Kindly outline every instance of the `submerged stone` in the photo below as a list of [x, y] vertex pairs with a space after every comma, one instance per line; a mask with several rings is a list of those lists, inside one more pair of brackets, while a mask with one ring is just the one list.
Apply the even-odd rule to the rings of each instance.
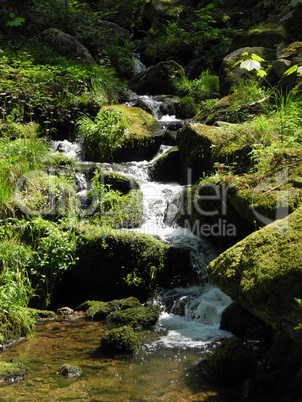
[[59, 370], [57, 373], [70, 378], [76, 377], [81, 375], [82, 373], [82, 371], [80, 367], [68, 364], [64, 364]]

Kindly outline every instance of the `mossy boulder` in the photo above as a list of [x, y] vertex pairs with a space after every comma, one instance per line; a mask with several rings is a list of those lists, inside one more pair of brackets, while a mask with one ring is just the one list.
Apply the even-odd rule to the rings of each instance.
[[0, 314], [0, 343], [3, 345], [9, 344], [11, 342], [16, 340], [29, 334], [34, 323], [34, 319], [28, 310], [20, 308], [20, 313], [12, 312], [6, 312], [8, 313], [2, 312]]
[[221, 385], [229, 386], [233, 386], [255, 376], [257, 371], [257, 362], [249, 346], [248, 346], [242, 341], [236, 338], [230, 338], [222, 341], [222, 342], [216, 349], [208, 361], [208, 372], [215, 382]]
[[[115, 105], [113, 106], [106, 106], [101, 109], [99, 113], [100, 117], [105, 112], [119, 113], [124, 122], [124, 128], [117, 147], [112, 150], [112, 155], [108, 154], [104, 154], [103, 149], [104, 145], [96, 129], [97, 135], [84, 138], [84, 143], [86, 147], [86, 158], [91, 161], [100, 162], [124, 162], [131, 161], [150, 160], [156, 153], [163, 140], [164, 131], [156, 119], [150, 114], [144, 110], [136, 107], [132, 107], [125, 105]], [[110, 146], [110, 143], [105, 146]]]
[[145, 307], [143, 306], [134, 307], [125, 309], [120, 311], [115, 311], [109, 314], [108, 320], [116, 324], [126, 325], [130, 326], [134, 328], [147, 328], [152, 326], [156, 324], [158, 320], [161, 310], [159, 306], [149, 306]]
[[278, 45], [285, 41], [286, 37], [285, 33], [283, 29], [277, 28], [279, 29], [266, 29], [260, 32], [251, 33], [241, 32], [234, 35], [230, 48], [230, 52], [246, 47], [259, 47], [259, 46], [267, 48], [274, 49], [276, 45]]
[[93, 61], [93, 59], [88, 49], [83, 46], [80, 42], [70, 35], [65, 33], [59, 29], [53, 28], [49, 28], [39, 34], [29, 41], [28, 45], [35, 47], [35, 48], [40, 46], [42, 47], [46, 45], [47, 46], [58, 53], [61, 56], [68, 58], [76, 59], [86, 63], [89, 63]]
[[190, 168], [191, 179], [193, 183], [205, 173], [209, 173], [211, 170], [211, 157], [213, 145], [215, 144], [220, 133], [220, 128], [210, 127], [204, 124], [198, 123], [189, 123], [182, 129], [178, 131], [176, 140], [179, 151], [180, 173], [181, 180], [185, 183], [188, 178], [188, 171]]
[[11, 202], [14, 207], [18, 212], [18, 214], [34, 216], [44, 216], [50, 218], [56, 218], [68, 214], [78, 214], [78, 201], [76, 191], [69, 178], [45, 172], [32, 172], [22, 177], [19, 181], [13, 198]]
[[54, 303], [61, 305], [72, 302], [73, 305], [78, 305], [86, 300], [97, 300], [108, 301], [118, 298], [136, 297], [142, 301], [146, 301], [152, 295], [158, 286], [163, 287], [184, 286], [190, 283], [196, 283], [196, 274], [191, 266], [189, 251], [178, 247], [169, 246], [150, 236], [133, 232], [114, 230], [104, 227], [86, 224], [78, 226], [77, 233], [77, 244], [76, 263], [63, 277], [58, 286]]
[[100, 344], [99, 351], [106, 355], [132, 354], [137, 352], [140, 347], [140, 341], [132, 328], [128, 327], [123, 327], [121, 328], [114, 329], [110, 331], [102, 336]]
[[219, 76], [219, 80], [220, 92], [221, 96], [225, 96], [231, 93], [232, 89], [238, 85], [241, 78], [251, 78], [256, 79], [255, 74], [249, 72], [244, 69], [240, 68], [240, 65], [235, 66], [236, 62], [242, 58], [242, 53], [255, 54], [259, 56], [265, 60], [262, 62], [262, 66], [266, 71], [275, 59], [276, 57], [276, 53], [274, 49], [267, 48], [261, 47], [245, 47], [236, 50], [225, 57], [222, 62], [220, 67]]
[[120, 300], [114, 300], [106, 302], [100, 301], [89, 301], [85, 302], [85, 305], [86, 309], [85, 314], [86, 318], [96, 321], [100, 321], [106, 319], [108, 315], [114, 311], [119, 310], [121, 307], [122, 301]]
[[76, 365], [68, 364], [69, 363], [62, 365], [58, 371], [58, 375], [59, 374], [65, 377], [72, 378], [80, 376], [82, 373], [82, 371], [80, 367]]
[[302, 289], [300, 285], [302, 278], [301, 260], [302, 208], [298, 208], [297, 210], [284, 219], [276, 221], [253, 233], [223, 253], [208, 265], [208, 271], [211, 281], [234, 300], [239, 302], [244, 308], [260, 319], [274, 328], [281, 330], [293, 339], [300, 338], [299, 332], [294, 330], [295, 326], [302, 321], [302, 311], [296, 303], [295, 298], [302, 298]]
[[0, 361], [0, 383], [4, 382], [8, 384], [10, 384], [23, 380], [28, 371], [28, 368], [21, 363], [12, 359], [10, 362]]

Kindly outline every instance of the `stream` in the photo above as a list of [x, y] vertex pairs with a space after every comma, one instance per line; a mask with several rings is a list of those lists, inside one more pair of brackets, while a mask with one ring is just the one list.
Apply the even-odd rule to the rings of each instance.
[[[221, 339], [231, 335], [219, 329], [222, 311], [231, 303], [231, 299], [210, 283], [207, 276], [206, 266], [217, 254], [215, 247], [194, 235], [188, 230], [172, 224], [173, 218], [177, 211], [177, 197], [185, 186], [175, 183], [162, 183], [151, 181], [148, 174], [148, 169], [153, 161], [172, 147], [162, 146], [152, 161], [131, 162], [115, 164], [102, 164], [106, 169], [122, 173], [137, 180], [143, 194], [144, 212], [144, 223], [141, 228], [135, 230], [159, 238], [166, 243], [180, 246], [189, 250], [191, 263], [198, 274], [198, 282], [193, 286], [160, 291], [155, 302], [162, 307], [162, 314], [154, 331], [143, 331], [139, 333], [142, 345], [141, 350], [132, 357], [112, 359], [94, 356], [93, 352], [98, 345], [102, 334], [109, 329], [105, 322], [87, 322], [81, 313], [75, 313], [70, 317], [46, 321], [36, 326], [33, 336], [12, 346], [1, 353], [1, 359], [6, 360], [15, 357], [30, 369], [24, 380], [14, 384], [0, 386], [0, 401], [35, 401], [41, 399], [45, 401], [81, 400], [98, 401], [190, 401], [222, 401], [226, 400], [216, 390], [201, 381], [195, 367], [215, 346]], [[80, 145], [66, 141], [53, 142], [54, 149], [79, 160], [79, 164], [85, 164], [83, 151]], [[166, 129], [177, 120], [174, 116], [160, 115], [158, 101], [149, 97], [144, 97], [144, 101], [148, 102], [153, 114]], [[76, 364], [81, 367], [83, 373], [80, 377], [69, 379], [56, 373], [64, 363]], [[83, 176], [79, 176], [79, 197], [84, 203], [87, 187]]]

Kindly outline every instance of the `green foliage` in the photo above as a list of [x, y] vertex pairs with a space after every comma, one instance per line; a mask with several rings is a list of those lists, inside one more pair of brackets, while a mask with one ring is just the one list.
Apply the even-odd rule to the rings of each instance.
[[99, 112], [95, 119], [93, 120], [87, 116], [78, 119], [77, 124], [77, 135], [80, 141], [82, 141], [88, 149], [93, 160], [100, 161], [112, 161], [114, 152], [121, 146], [122, 138], [127, 125], [122, 113], [118, 110], [110, 108]]
[[75, 264], [76, 260], [75, 254], [76, 250], [76, 238], [75, 231], [72, 226], [66, 228], [66, 221], [60, 221], [57, 223], [46, 221], [42, 217], [38, 217], [29, 222], [29, 228], [33, 242], [33, 248], [35, 253], [30, 270], [30, 275], [36, 291], [41, 299], [42, 304], [45, 308], [49, 305], [51, 295], [55, 286], [60, 279], [62, 274]]
[[258, 76], [262, 78], [265, 77], [266, 73], [261, 66], [261, 62], [265, 61], [264, 60], [264, 59], [257, 55], [253, 53], [251, 55], [249, 52], [245, 52], [241, 54], [241, 59], [237, 61], [234, 65], [234, 67], [239, 64], [241, 69], [246, 69], [247, 71], [251, 71], [256, 70], [257, 77]]
[[21, 17], [16, 17], [14, 13], [12, 13], [9, 15], [9, 19], [6, 22], [6, 26], [13, 27], [18, 27], [22, 25], [25, 21], [25, 19]]
[[1, 104], [0, 112], [4, 121], [9, 119], [18, 122], [34, 121], [39, 122], [43, 132], [50, 133], [57, 127], [64, 127], [70, 130], [80, 112], [94, 112], [105, 102], [116, 97], [116, 88], [112, 70], [94, 65], [84, 66], [61, 57], [54, 60], [58, 65], [35, 64], [34, 58], [29, 52], [23, 51], [15, 52], [5, 51], [0, 54], [0, 68], [1, 90], [0, 96]]
[[217, 97], [217, 93], [219, 92], [219, 86], [218, 77], [214, 75], [207, 69], [202, 72], [198, 78], [190, 80], [186, 77], [180, 79], [174, 78], [174, 84], [179, 94], [183, 96], [191, 96], [197, 104], [204, 100]]
[[88, 195], [92, 196], [96, 195], [97, 201], [95, 205], [97, 212], [88, 220], [99, 225], [108, 225], [115, 228], [126, 227], [130, 228], [139, 227], [142, 223], [143, 218], [142, 195], [139, 190], [132, 190], [125, 194], [118, 190], [112, 188], [111, 184], [102, 184], [103, 173], [96, 170], [92, 179], [91, 178], [92, 189]]
[[197, 19], [196, 21], [192, 23], [193, 28], [195, 29], [194, 38], [198, 44], [204, 43], [206, 41], [213, 39], [217, 37], [219, 33], [219, 29], [212, 26], [216, 22], [212, 15], [212, 10], [215, 4], [211, 3], [206, 6], [200, 9], [194, 11], [195, 15], [196, 15]]
[[[299, 299], [295, 298], [295, 300], [298, 304], [301, 309], [302, 307], [302, 299]], [[294, 329], [297, 330], [302, 329], [302, 324], [299, 323]]]
[[[50, 158], [49, 147], [43, 142], [34, 137], [32, 138], [21, 138], [11, 141], [5, 138], [0, 143], [0, 212], [2, 216], [10, 213], [10, 206], [8, 203], [13, 194], [18, 181], [21, 177], [23, 175], [31, 171], [38, 171], [42, 169], [46, 166]], [[8, 131], [8, 138], [10, 135]]]

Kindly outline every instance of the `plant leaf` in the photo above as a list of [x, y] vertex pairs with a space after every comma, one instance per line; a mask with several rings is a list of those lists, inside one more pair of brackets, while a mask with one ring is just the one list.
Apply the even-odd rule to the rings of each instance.
[[258, 70], [257, 71], [261, 69], [261, 66], [259, 62], [258, 61], [250, 60], [246, 60], [242, 62], [241, 61], [240, 67], [245, 69], [249, 71], [256, 70]]

